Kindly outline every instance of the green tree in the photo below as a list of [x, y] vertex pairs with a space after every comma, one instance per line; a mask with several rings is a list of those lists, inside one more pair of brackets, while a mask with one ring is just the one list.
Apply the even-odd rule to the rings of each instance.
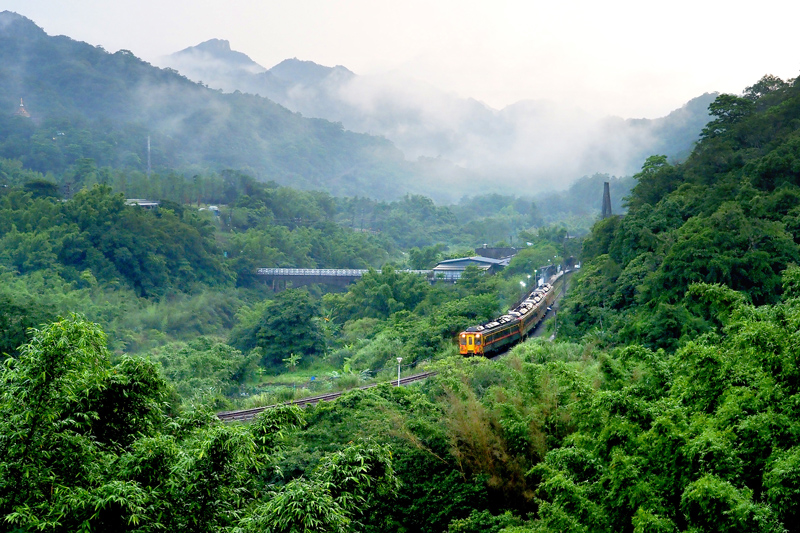
[[271, 477], [287, 435], [303, 424], [303, 413], [296, 407], [285, 407], [265, 412], [250, 425], [225, 425], [205, 410], [183, 411], [168, 404], [169, 390], [152, 362], [124, 357], [117, 365], [111, 365], [101, 329], [74, 316], [37, 330], [30, 343], [23, 346], [18, 357], [6, 359], [0, 377], [0, 518], [6, 526], [22, 530], [61, 531], [128, 531], [140, 533], [156, 530], [208, 532], [226, 529], [288, 531], [352, 531], [382, 497], [391, 497], [398, 487], [388, 447], [368, 442], [343, 447], [338, 453], [320, 456], [321, 467], [306, 480], [300, 477], [273, 485]]
[[625, 203], [630, 210], [646, 204], [654, 205], [677, 188], [683, 178], [680, 171], [668, 163], [666, 155], [653, 155], [648, 157], [642, 167], [641, 171], [632, 177], [637, 181], [630, 194]]
[[746, 118], [751, 115], [755, 108], [752, 99], [744, 97], [740, 97], [730, 94], [721, 94], [709, 106], [709, 114], [715, 118], [707, 124], [701, 133], [701, 137], [709, 139], [719, 136], [731, 130], [732, 127]]
[[60, 195], [57, 184], [51, 181], [40, 179], [28, 181], [23, 187], [26, 192], [30, 192], [34, 198], [44, 198], [49, 197], [60, 198]]
[[262, 314], [251, 324], [240, 324], [232, 331], [229, 343], [245, 353], [257, 347], [262, 353], [261, 364], [268, 368], [278, 368], [289, 354], [296, 354], [309, 362], [326, 351], [325, 342], [323, 333], [318, 322], [318, 307], [306, 290], [290, 289], [277, 294], [265, 307]]
[[765, 75], [755, 84], [746, 88], [744, 92], [744, 97], [756, 101], [769, 94], [786, 88], [788, 84], [778, 77], [773, 75]]
[[412, 269], [420, 270], [429, 269], [436, 265], [440, 259], [441, 253], [446, 247], [442, 244], [437, 244], [437, 245], [425, 247], [421, 249], [414, 247], [409, 250], [409, 259]]
[[51, 306], [32, 295], [15, 294], [14, 292], [0, 289], [0, 354], [16, 355], [18, 348], [28, 341], [30, 328], [34, 328], [50, 321], [55, 317], [55, 313]]
[[758, 303], [775, 301], [780, 292], [781, 284], [780, 272], [790, 263], [800, 260], [797, 247], [780, 223], [748, 218], [738, 205], [732, 203], [721, 206], [711, 217], [699, 217], [689, 220], [678, 233], [677, 240], [665, 258], [658, 278], [654, 279], [656, 286], [665, 288], [661, 293], [680, 298], [692, 282], [721, 283], [733, 289], [746, 291]]
[[690, 525], [702, 531], [761, 532], [778, 532], [785, 531], [768, 506], [762, 505], [752, 502], [752, 495], [747, 491], [742, 491], [713, 475], [706, 475], [686, 487], [681, 499], [681, 507]]
[[230, 397], [241, 390], [242, 386], [255, 380], [257, 365], [261, 357], [256, 353], [245, 354], [227, 344], [205, 337], [199, 337], [187, 343], [172, 343], [150, 351], [150, 356], [161, 365], [162, 371], [180, 396], [187, 401], [195, 401], [201, 397], [212, 397], [216, 394]]
[[[150, 430], [161, 412], [159, 397], [163, 390], [163, 382], [151, 369], [139, 368], [135, 365], [112, 368], [105, 346], [106, 338], [99, 328], [76, 317], [60, 320], [35, 333], [30, 343], [21, 347], [19, 358], [6, 360], [2, 375], [3, 390], [1, 403], [0, 442], [0, 510], [5, 522], [25, 529], [70, 530], [105, 524], [112, 527], [143, 520], [147, 496], [140, 486], [104, 476], [104, 470], [112, 459], [102, 449], [126, 445], [137, 435]], [[148, 382], [135, 379], [149, 373]]]
[[339, 322], [343, 323], [347, 321], [360, 318], [371, 317], [384, 319], [399, 311], [413, 311], [424, 299], [430, 290], [427, 280], [418, 274], [399, 272], [390, 266], [385, 266], [380, 272], [371, 270], [358, 281], [348, 288], [348, 292], [343, 295], [327, 295], [325, 299], [325, 306], [332, 310], [334, 318]]

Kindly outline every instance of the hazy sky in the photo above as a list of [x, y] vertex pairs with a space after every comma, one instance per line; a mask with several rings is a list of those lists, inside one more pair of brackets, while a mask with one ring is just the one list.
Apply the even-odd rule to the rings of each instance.
[[789, 0], [764, 0], [746, 3], [704, 0], [637, 1], [617, 0], [527, 0], [337, 0], [1, 0], [0, 7], [28, 17], [53, 36], [61, 34], [115, 51], [124, 48], [153, 63], [160, 57], [212, 38], [222, 38], [267, 68], [293, 56], [330, 66], [342, 64], [360, 75], [396, 71], [462, 96], [476, 98], [498, 109], [521, 99], [545, 99], [577, 106], [591, 112], [629, 117], [658, 118], [704, 92], [718, 91], [738, 93], [768, 72], [786, 79], [800, 76], [800, 47], [796, 29], [800, 4]]

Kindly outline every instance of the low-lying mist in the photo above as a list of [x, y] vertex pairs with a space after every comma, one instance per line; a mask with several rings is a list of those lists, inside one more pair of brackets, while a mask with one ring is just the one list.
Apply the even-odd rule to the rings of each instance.
[[289, 59], [268, 70], [230, 48], [226, 41], [213, 40], [163, 58], [162, 63], [176, 69], [191, 79], [201, 79], [211, 87], [229, 91], [239, 91], [261, 95], [305, 116], [339, 122], [348, 130], [383, 136], [390, 140], [411, 160], [432, 160], [448, 162], [465, 171], [442, 172], [439, 185], [458, 186], [466, 190], [490, 187], [504, 193], [528, 194], [545, 189], [564, 189], [578, 177], [599, 173], [622, 176], [636, 173], [648, 155], [663, 154], [676, 161], [686, 157], [708, 119], [707, 107], [716, 95], [704, 94], [665, 117], [654, 119], [627, 119], [595, 116], [582, 110], [544, 101], [522, 101], [498, 110], [476, 101], [441, 91], [429, 84], [393, 73], [360, 76], [341, 66], [325, 67], [312, 62]]
[[[160, 70], [123, 49], [114, 53], [64, 36], [51, 37], [26, 17], [0, 11], [0, 107], [9, 111], [0, 115], [0, 156], [20, 160], [27, 168], [43, 173], [76, 173], [84, 162], [135, 172], [173, 172], [187, 177], [206, 172], [242, 171], [258, 179], [304, 189], [322, 190], [337, 196], [365, 196], [382, 200], [398, 199], [409, 193], [426, 195], [439, 203], [454, 203], [465, 197], [498, 194], [533, 197], [547, 191], [563, 190], [580, 177], [593, 175], [624, 176], [637, 171], [647, 156], [658, 153], [676, 160], [687, 155], [708, 117], [707, 106], [714, 95], [702, 95], [664, 118], [632, 120], [593, 116], [581, 110], [541, 101], [522, 101], [498, 111], [476, 100], [446, 93], [428, 84], [394, 74], [359, 76], [342, 66], [328, 67], [291, 58], [267, 70], [219, 39], [171, 55], [162, 64], [171, 68]], [[23, 96], [31, 120], [12, 116]]]

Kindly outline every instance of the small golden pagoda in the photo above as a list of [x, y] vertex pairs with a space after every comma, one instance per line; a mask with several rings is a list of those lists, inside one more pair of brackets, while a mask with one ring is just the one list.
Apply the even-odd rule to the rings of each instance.
[[30, 114], [24, 106], [23, 100], [24, 99], [20, 98], [20, 104], [18, 109], [15, 113], [14, 115], [17, 116], [25, 117], [26, 118], [30, 118]]

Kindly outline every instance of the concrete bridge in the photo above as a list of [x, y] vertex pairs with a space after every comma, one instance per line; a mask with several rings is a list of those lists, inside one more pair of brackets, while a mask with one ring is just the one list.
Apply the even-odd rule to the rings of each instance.
[[[359, 279], [370, 270], [366, 269], [309, 269], [287, 268], [258, 268], [257, 274], [263, 277], [266, 283], [272, 282], [273, 290], [281, 290], [286, 288], [287, 282], [291, 282], [293, 287], [317, 283], [334, 285], [345, 286]], [[404, 270], [400, 271], [426, 276], [430, 276], [432, 270]]]

